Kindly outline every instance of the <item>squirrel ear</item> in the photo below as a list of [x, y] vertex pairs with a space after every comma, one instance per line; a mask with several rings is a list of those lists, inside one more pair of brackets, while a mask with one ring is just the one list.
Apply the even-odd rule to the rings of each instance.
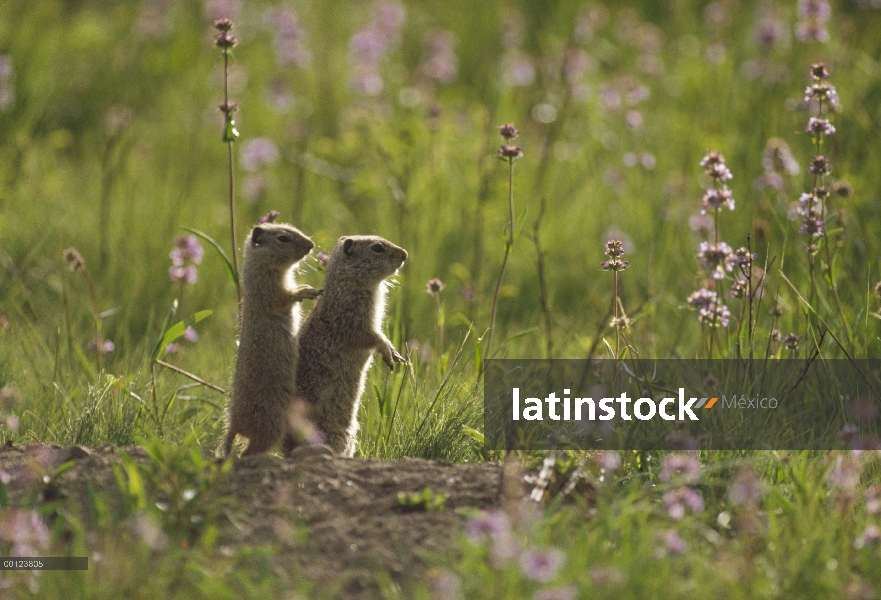
[[257, 245], [260, 241], [260, 239], [265, 232], [265, 230], [258, 226], [253, 229], [251, 236], [252, 242], [253, 245]]
[[345, 255], [350, 256], [353, 251], [352, 247], [354, 243], [352, 239], [348, 238], [344, 238], [343, 245], [343, 250]]

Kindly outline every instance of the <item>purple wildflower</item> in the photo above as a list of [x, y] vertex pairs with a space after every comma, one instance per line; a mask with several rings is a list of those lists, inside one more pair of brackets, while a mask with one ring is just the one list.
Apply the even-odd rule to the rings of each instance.
[[522, 158], [523, 154], [521, 148], [511, 145], [501, 145], [498, 153], [500, 158], [504, 160], [508, 160], [513, 161]]
[[827, 475], [826, 480], [830, 487], [847, 491], [851, 491], [856, 490], [860, 482], [861, 464], [851, 456], [842, 453], [838, 453], [834, 456], [833, 465]]
[[492, 510], [482, 512], [467, 522], [466, 527], [466, 536], [473, 543], [477, 545], [483, 545], [487, 540], [491, 542], [491, 556], [494, 561], [504, 561], [513, 558], [519, 550], [519, 545], [513, 534], [508, 517], [500, 511]]
[[206, 19], [212, 23], [225, 17], [237, 18], [241, 11], [241, 0], [210, 0], [204, 4], [203, 13]]
[[674, 555], [684, 554], [688, 548], [687, 543], [681, 538], [676, 530], [672, 529], [667, 529], [662, 531], [662, 539], [666, 552], [660, 552], [659, 554], [663, 555], [667, 552]]
[[605, 245], [604, 254], [610, 259], [601, 263], [601, 266], [604, 271], [622, 271], [629, 267], [629, 262], [618, 258], [624, 254], [623, 243], [619, 240], [609, 240]]
[[241, 162], [244, 169], [251, 172], [255, 172], [264, 166], [269, 166], [277, 162], [280, 156], [278, 149], [272, 140], [266, 137], [258, 137], [247, 141], [242, 144], [241, 151]]
[[594, 456], [594, 460], [599, 467], [607, 471], [614, 471], [621, 467], [622, 461], [620, 454], [615, 451], [600, 451]]
[[705, 233], [711, 231], [714, 225], [714, 221], [712, 217], [706, 216], [705, 212], [703, 211], [699, 214], [695, 214], [689, 217], [689, 227], [692, 231]]
[[855, 548], [860, 549], [867, 546], [881, 543], [881, 528], [873, 524], [867, 527], [860, 537], [856, 539], [854, 544]]
[[822, 236], [825, 230], [824, 223], [820, 218], [822, 211], [822, 202], [818, 196], [823, 196], [823, 189], [817, 187], [814, 194], [803, 193], [800, 197], [796, 212], [803, 217], [802, 226], [798, 233], [807, 234], [816, 237]]
[[814, 18], [826, 21], [831, 17], [831, 8], [829, 4], [826, 0], [799, 0], [798, 5], [798, 16], [803, 19], [808, 18]]
[[169, 277], [172, 282], [184, 281], [190, 284], [196, 283], [197, 278], [197, 270], [195, 265], [200, 264], [204, 255], [204, 251], [196, 236], [192, 235], [178, 236], [174, 238], [175, 248], [171, 251], [169, 255], [172, 261], [172, 265], [169, 270]]
[[728, 497], [732, 504], [736, 506], [752, 506], [756, 504], [761, 497], [763, 490], [763, 483], [761, 479], [753, 469], [747, 467], [741, 469], [735, 474], [730, 483], [728, 489]]
[[536, 75], [536, 71], [531, 58], [523, 51], [518, 48], [512, 48], [507, 51], [502, 60], [502, 79], [505, 84], [510, 87], [526, 87], [530, 85], [535, 81]]
[[462, 597], [461, 591], [462, 583], [460, 578], [455, 574], [446, 570], [440, 570], [429, 573], [428, 578], [429, 585], [433, 593], [432, 598], [436, 598], [439, 600], [449, 600], [458, 599]]
[[692, 488], [687, 486], [666, 492], [663, 496], [663, 500], [670, 518], [677, 521], [683, 519], [686, 515], [686, 508], [689, 508], [692, 514], [698, 514], [703, 512], [705, 506], [704, 501], [700, 493]]
[[728, 209], [733, 211], [735, 208], [735, 200], [733, 199], [731, 190], [724, 186], [720, 189], [714, 188], [707, 189], [702, 200], [702, 208], [701, 213], [705, 214], [710, 210], [721, 210], [722, 206], [726, 206]]
[[830, 174], [832, 171], [831, 165], [827, 157], [822, 155], [812, 157], [809, 168], [809, 172], [815, 175], [821, 176]]
[[815, 117], [811, 117], [805, 129], [805, 131], [815, 137], [822, 135], [825, 136], [829, 136], [835, 133], [835, 129], [827, 119], [820, 119]]
[[[672, 453], [664, 456], [662, 463], [662, 469], [659, 476], [662, 481], [667, 482], [677, 478], [681, 477], [685, 483], [695, 483], [698, 479], [700, 475], [700, 463], [696, 455], [692, 453]], [[715, 292], [711, 293], [715, 296]]]
[[388, 2], [376, 6], [372, 19], [365, 28], [359, 31], [350, 39], [349, 46], [350, 59], [353, 65], [352, 84], [359, 93], [370, 96], [378, 95], [383, 90], [383, 83], [380, 73], [380, 65], [390, 50], [399, 44], [402, 27], [406, 18], [406, 11], [402, 4], [395, 2]]
[[49, 530], [38, 513], [32, 510], [17, 510], [13, 509], [0, 516], [0, 540], [13, 543], [9, 555], [23, 557], [32, 557], [44, 555], [42, 551], [48, 549], [50, 542]]
[[799, 22], [796, 25], [796, 35], [800, 41], [806, 42], [815, 41], [824, 42], [828, 41], [829, 37], [826, 25], [829, 19], [831, 12], [830, 4], [825, 0], [799, 0], [798, 7]]
[[271, 223], [275, 222], [280, 215], [278, 211], [274, 210], [270, 210], [267, 214], [259, 218], [258, 221], [261, 224], [267, 223]]
[[815, 101], [819, 103], [825, 103], [824, 110], [835, 109], [839, 106], [839, 99], [836, 88], [822, 81], [814, 83], [806, 88], [804, 100], [806, 104], [810, 104]]
[[803, 337], [794, 333], [789, 333], [781, 338], [781, 342], [785, 345], [787, 349], [793, 350], [797, 350]]
[[304, 44], [305, 33], [296, 14], [292, 11], [280, 8], [271, 8], [265, 13], [264, 22], [277, 28], [273, 43], [277, 65], [284, 67], [293, 65], [299, 67], [306, 66], [311, 60], [311, 54]]
[[748, 291], [749, 283], [747, 279], [743, 278], [739, 278], [732, 282], [728, 293], [730, 298], [743, 298], [747, 295]]
[[456, 80], [458, 73], [458, 59], [455, 53], [455, 39], [453, 33], [447, 30], [433, 30], [426, 35], [425, 42], [427, 49], [427, 55], [420, 67], [421, 72], [426, 76], [442, 84], [449, 84]]
[[700, 166], [704, 167], [706, 174], [716, 181], [723, 182], [732, 179], [732, 175], [730, 171], [726, 166], [724, 157], [719, 151], [709, 151], [700, 162]]
[[178, 236], [174, 238], [175, 249], [169, 255], [172, 260], [174, 266], [182, 266], [188, 261], [196, 264], [200, 264], [204, 255], [204, 251], [196, 236], [192, 235], [186, 236]]
[[197, 270], [195, 266], [190, 265], [185, 267], [179, 267], [173, 266], [169, 268], [169, 277], [172, 282], [185, 282], [189, 284], [193, 284], [196, 283], [198, 275]]
[[527, 549], [521, 554], [519, 563], [522, 571], [527, 578], [539, 582], [548, 582], [554, 579], [559, 572], [565, 562], [565, 555], [561, 550], [554, 548], [546, 550]]
[[92, 339], [89, 343], [89, 349], [93, 352], [105, 354], [115, 351], [115, 344], [110, 340], [103, 340], [99, 346], [98, 339]]
[[509, 142], [519, 136], [519, 132], [513, 124], [508, 123], [498, 127], [500, 135], [507, 141]]
[[700, 243], [697, 258], [701, 261], [703, 266], [711, 271], [711, 278], [719, 280], [724, 279], [726, 271], [731, 272], [735, 263], [736, 258], [730, 246], [725, 241], [715, 245], [705, 241]]
[[[9, 430], [9, 431], [13, 433], [17, 432], [20, 427], [20, 420], [18, 416], [12, 415], [7, 415], [5, 420], [6, 426]], [[0, 473], [0, 477], [2, 477], [2, 473]], [[8, 483], [7, 481], [3, 483]]]
[[687, 299], [687, 304], [693, 308], [701, 309], [709, 306], [717, 301], [717, 296], [716, 292], [701, 288], [701, 289], [692, 293]]
[[468, 521], [466, 525], [466, 535], [473, 543], [478, 544], [482, 543], [488, 538], [501, 535], [508, 532], [510, 528], [510, 524], [506, 515], [499, 511], [483, 511]]
[[148, 513], [141, 511], [136, 513], [130, 518], [129, 525], [132, 531], [147, 547], [156, 552], [160, 552], [166, 549], [168, 542], [167, 536]]
[[786, 25], [782, 20], [771, 18], [763, 18], [757, 25], [754, 32], [754, 40], [765, 52], [779, 46], [786, 47], [790, 42]]
[[790, 175], [797, 175], [800, 171], [798, 163], [792, 154], [790, 149], [786, 141], [780, 138], [770, 138], [767, 142], [763, 153], [762, 162], [763, 169], [767, 172]]

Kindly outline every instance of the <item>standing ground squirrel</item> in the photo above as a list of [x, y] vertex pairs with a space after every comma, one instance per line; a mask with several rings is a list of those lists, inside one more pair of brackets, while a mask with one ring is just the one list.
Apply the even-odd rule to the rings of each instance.
[[294, 266], [313, 249], [314, 243], [299, 230], [289, 225], [267, 223], [254, 228], [245, 240], [241, 281], [242, 297], [239, 346], [237, 351], [226, 433], [219, 453], [225, 458], [230, 454], [236, 434], [248, 438], [248, 445], [242, 456], [264, 452], [280, 442], [288, 427], [288, 414], [294, 397], [298, 352], [296, 337], [300, 322], [300, 301], [318, 297], [321, 291], [306, 285], [295, 287]]
[[[351, 457], [354, 453], [358, 428], [357, 413], [373, 351], [380, 353], [388, 368], [394, 368], [394, 363], [407, 363], [382, 332], [386, 290], [385, 279], [396, 272], [408, 257], [405, 250], [380, 237], [372, 236], [341, 237], [328, 260], [323, 293], [304, 322], [299, 334], [300, 361], [296, 379], [297, 399], [308, 407], [310, 424], [324, 435], [326, 443], [340, 456]], [[286, 434], [282, 449], [287, 456], [299, 442], [290, 434]]]

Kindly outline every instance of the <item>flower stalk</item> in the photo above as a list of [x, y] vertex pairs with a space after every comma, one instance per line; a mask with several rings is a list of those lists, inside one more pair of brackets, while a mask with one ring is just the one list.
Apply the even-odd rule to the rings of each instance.
[[[231, 249], [232, 267], [238, 282], [237, 240], [235, 210], [235, 193], [234, 154], [233, 145], [239, 136], [233, 116], [238, 104], [229, 101], [229, 61], [232, 48], [237, 44], [237, 40], [230, 32], [234, 26], [228, 18], [223, 18], [215, 21], [214, 26], [219, 32], [215, 37], [215, 45], [220, 48], [224, 63], [224, 101], [218, 108], [225, 115], [222, 140], [228, 147], [228, 192], [231, 239]], [[240, 286], [237, 285], [237, 294], [240, 302], [241, 296]]]
[[511, 143], [520, 134], [512, 124], [506, 124], [499, 127], [499, 132], [505, 140], [505, 144], [501, 146], [498, 152], [500, 158], [509, 164], [508, 182], [509, 220], [505, 242], [504, 256], [495, 288], [492, 303], [490, 325], [485, 352], [485, 356], [491, 356], [491, 346], [495, 325], [499, 295], [508, 259], [513, 245], [515, 221], [514, 214], [514, 197], [513, 184], [514, 162], [523, 156], [522, 150]]

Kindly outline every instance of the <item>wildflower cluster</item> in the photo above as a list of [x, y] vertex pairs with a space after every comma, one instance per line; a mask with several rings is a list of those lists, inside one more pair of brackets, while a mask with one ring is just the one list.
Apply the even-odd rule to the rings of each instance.
[[429, 79], [441, 84], [450, 84], [456, 80], [458, 73], [458, 59], [455, 53], [455, 38], [452, 32], [445, 30], [435, 30], [427, 32], [425, 39], [426, 55], [418, 70]]
[[822, 42], [828, 41], [829, 35], [826, 28], [831, 12], [830, 3], [826, 0], [799, 0], [798, 5], [798, 14], [799, 20], [796, 26], [796, 35], [800, 41], [805, 42], [817, 41]]
[[[702, 513], [705, 508], [705, 502], [700, 492], [692, 486], [698, 482], [701, 472], [700, 464], [695, 453], [675, 453], [664, 456], [662, 463], [662, 468], [659, 475], [661, 481], [671, 486], [662, 496], [663, 504], [669, 518], [675, 521], [681, 521], [690, 513], [694, 515]], [[687, 551], [687, 545], [675, 529], [665, 529], [659, 531], [663, 545], [659, 547], [656, 553], [660, 558], [670, 554], [681, 554]]]
[[623, 243], [619, 240], [610, 240], [605, 243], [604, 253], [608, 260], [602, 262], [601, 266], [604, 271], [611, 271], [614, 276], [613, 307], [613, 318], [611, 319], [610, 326], [616, 329], [616, 356], [620, 349], [620, 340], [619, 338], [621, 330], [627, 329], [630, 324], [630, 320], [625, 311], [619, 296], [618, 279], [619, 272], [628, 268], [629, 262], [620, 258], [624, 255]]
[[710, 278], [714, 281], [713, 290], [702, 288], [688, 296], [687, 304], [698, 311], [698, 321], [703, 325], [714, 327], [727, 327], [730, 319], [730, 309], [721, 301], [715, 282], [723, 280], [731, 273], [734, 279], [729, 291], [729, 296], [733, 298], [748, 297], [752, 293], [750, 282], [753, 261], [756, 257], [745, 247], [734, 249], [720, 238], [719, 216], [723, 208], [734, 211], [735, 203], [731, 190], [725, 185], [733, 176], [720, 152], [710, 150], [699, 163], [712, 182], [712, 187], [705, 190], [702, 201], [702, 214], [713, 213], [714, 242], [702, 241], [699, 245], [697, 257], [703, 267], [709, 271]]
[[305, 32], [299, 19], [294, 12], [280, 7], [268, 9], [264, 17], [265, 22], [275, 28], [273, 44], [277, 64], [282, 67], [288, 67], [292, 66], [303, 67], [310, 63], [312, 56], [305, 43]]
[[[557, 580], [566, 562], [567, 556], [562, 550], [552, 547], [544, 548], [528, 546], [521, 531], [511, 521], [506, 514], [500, 511], [492, 510], [479, 513], [466, 523], [466, 536], [470, 543], [488, 549], [488, 558], [493, 568], [516, 570], [524, 580], [539, 586], [551, 584]], [[559, 597], [549, 594], [566, 588], [545, 588], [538, 591], [536, 597]], [[574, 598], [574, 593], [563, 597]]]
[[353, 67], [351, 82], [355, 91], [365, 96], [377, 96], [383, 91], [384, 83], [380, 72], [382, 64], [388, 53], [400, 43], [402, 28], [406, 19], [406, 11], [402, 3], [394, 2], [387, 2], [378, 5], [374, 8], [371, 21], [362, 29], [354, 34], [349, 43], [350, 60]]
[[698, 320], [701, 324], [713, 327], [728, 327], [730, 316], [730, 311], [726, 305], [719, 302], [717, 292], [702, 288], [692, 293], [687, 299], [687, 304], [698, 311]]
[[617, 240], [611, 240], [606, 243], [604, 253], [609, 259], [601, 263], [601, 266], [604, 271], [614, 271], [616, 272], [625, 270], [629, 266], [629, 262], [618, 258], [624, 254], [623, 243]]
[[784, 176], [792, 176], [800, 174], [800, 168], [786, 141], [780, 138], [775, 137], [768, 139], [762, 158], [763, 174], [755, 182], [756, 189], [761, 190], [769, 188], [779, 191], [786, 189]]
[[187, 236], [178, 236], [174, 238], [175, 248], [171, 251], [169, 255], [172, 261], [172, 265], [169, 270], [169, 277], [172, 282], [182, 282], [190, 284], [194, 284], [197, 279], [197, 267], [201, 262], [204, 254], [204, 250], [195, 235], [189, 235]]
[[827, 156], [820, 153], [825, 138], [835, 133], [835, 128], [828, 119], [828, 114], [838, 106], [838, 96], [835, 88], [827, 83], [829, 73], [823, 63], [812, 64], [810, 71], [811, 83], [805, 91], [805, 103], [815, 115], [810, 117], [805, 129], [814, 141], [815, 154], [810, 161], [808, 169], [814, 176], [814, 185], [812, 191], [801, 195], [796, 211], [802, 218], [802, 225], [799, 232], [808, 236], [807, 248], [810, 254], [814, 254], [819, 247], [814, 238], [826, 237], [826, 205], [830, 195], [830, 188], [825, 184], [825, 179], [832, 171], [832, 166]]
[[522, 157], [523, 155], [521, 148], [512, 144], [513, 140], [519, 136], [519, 131], [515, 128], [513, 124], [505, 124], [499, 127], [500, 134], [505, 140], [505, 144], [501, 145], [498, 153], [501, 160], [507, 160], [512, 162]]

